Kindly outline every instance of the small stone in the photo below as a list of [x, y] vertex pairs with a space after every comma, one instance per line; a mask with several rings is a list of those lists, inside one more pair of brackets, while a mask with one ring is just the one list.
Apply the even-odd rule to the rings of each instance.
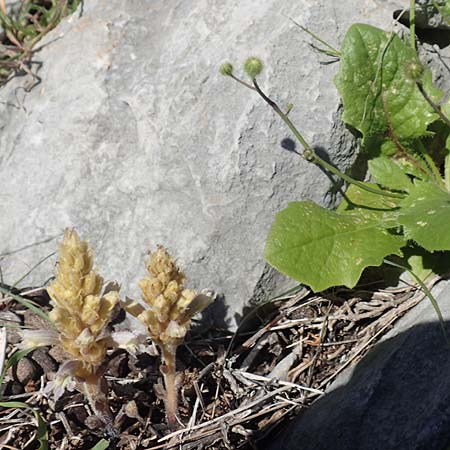
[[31, 357], [39, 366], [44, 374], [47, 374], [51, 372], [56, 372], [58, 369], [58, 365], [54, 358], [48, 354], [48, 348], [44, 347], [36, 349], [32, 354]]
[[85, 423], [86, 427], [92, 430], [104, 427], [104, 426], [99, 418], [95, 416], [90, 416], [86, 418]]
[[15, 379], [23, 385], [25, 385], [31, 381], [38, 381], [43, 372], [37, 363], [28, 357], [24, 357], [19, 360], [15, 367], [13, 369], [13, 375]]
[[11, 325], [11, 328], [7, 328], [7, 342], [14, 345], [21, 341], [20, 328], [14, 328], [15, 325], [21, 325], [21, 321], [20, 317], [11, 311], [2, 311], [0, 314], [0, 323], [5, 324]]
[[12, 380], [8, 382], [7, 382], [5, 387], [4, 394], [5, 396], [9, 396], [18, 395], [24, 393], [24, 386], [20, 383], [17, 381]]
[[111, 376], [118, 378], [124, 378], [130, 373], [130, 369], [128, 365], [128, 353], [121, 353], [112, 358], [108, 365], [108, 369]]

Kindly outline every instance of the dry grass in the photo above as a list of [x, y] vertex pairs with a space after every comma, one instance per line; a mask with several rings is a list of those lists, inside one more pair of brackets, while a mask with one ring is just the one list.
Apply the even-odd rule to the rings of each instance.
[[39, 78], [33, 66], [33, 54], [37, 50], [36, 44], [66, 16], [74, 12], [81, 0], [23, 0], [13, 3], [8, 9], [5, 0], [0, 0], [0, 87], [16, 75], [27, 74], [31, 75], [35, 84], [39, 83]]

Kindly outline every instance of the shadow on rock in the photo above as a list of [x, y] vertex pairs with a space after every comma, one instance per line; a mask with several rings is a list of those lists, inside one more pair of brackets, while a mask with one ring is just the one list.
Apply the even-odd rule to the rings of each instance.
[[[444, 338], [439, 322], [418, 325], [396, 336], [377, 345], [356, 367], [353, 372], [343, 376], [337, 387], [320, 399], [301, 415], [260, 448], [272, 450], [409, 450], [448, 450], [450, 443], [450, 349]], [[445, 322], [445, 328], [450, 335], [450, 322]]]

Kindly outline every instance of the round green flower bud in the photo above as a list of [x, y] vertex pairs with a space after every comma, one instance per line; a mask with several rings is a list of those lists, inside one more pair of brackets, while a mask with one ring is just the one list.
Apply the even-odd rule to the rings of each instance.
[[254, 78], [260, 74], [263, 68], [263, 66], [262, 62], [259, 58], [255, 57], [250, 57], [245, 61], [244, 65], [244, 69], [248, 76], [253, 79]]
[[227, 62], [227, 63], [222, 64], [219, 70], [220, 73], [225, 76], [229, 76], [232, 75], [233, 71], [233, 67], [231, 63]]
[[419, 81], [422, 77], [424, 70], [424, 68], [420, 62], [416, 60], [408, 63], [407, 64], [405, 68], [405, 73], [408, 79], [412, 80], [413, 81]]

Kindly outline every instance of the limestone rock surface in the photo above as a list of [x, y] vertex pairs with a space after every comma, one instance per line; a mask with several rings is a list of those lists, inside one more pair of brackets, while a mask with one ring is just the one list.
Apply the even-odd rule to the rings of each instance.
[[[393, 10], [408, 6], [408, 0], [317, 1], [245, 0], [208, 1], [166, 0], [110, 0], [86, 2], [46, 37], [33, 61], [41, 82], [27, 93], [33, 80], [26, 77], [16, 78], [0, 91], [0, 250], [4, 281], [12, 284], [57, 247], [54, 238], [66, 227], [76, 227], [84, 239], [89, 239], [96, 252], [98, 268], [106, 278], [120, 280], [124, 294], [137, 296], [137, 280], [143, 276], [146, 249], [159, 243], [167, 247], [185, 270], [192, 287], [213, 289], [225, 297], [224, 310], [216, 303], [216, 319], [225, 319], [231, 327], [248, 300], [267, 297], [286, 286], [281, 278], [266, 268], [263, 257], [265, 239], [276, 212], [294, 200], [311, 199], [324, 205], [332, 205], [335, 198], [328, 176], [279, 144], [291, 134], [256, 94], [217, 74], [220, 63], [230, 60], [238, 67], [247, 56], [256, 55], [265, 60], [266, 67], [259, 84], [282, 105], [292, 102], [295, 106], [290, 116], [313, 145], [324, 150], [341, 169], [349, 168], [355, 157], [355, 142], [337, 121], [339, 100], [332, 80], [338, 64], [320, 64], [330, 59], [310, 48], [311, 39], [288, 19], [292, 18], [338, 48], [352, 22], [365, 22], [391, 30]], [[53, 273], [54, 256], [41, 263], [21, 284], [40, 285]]]

